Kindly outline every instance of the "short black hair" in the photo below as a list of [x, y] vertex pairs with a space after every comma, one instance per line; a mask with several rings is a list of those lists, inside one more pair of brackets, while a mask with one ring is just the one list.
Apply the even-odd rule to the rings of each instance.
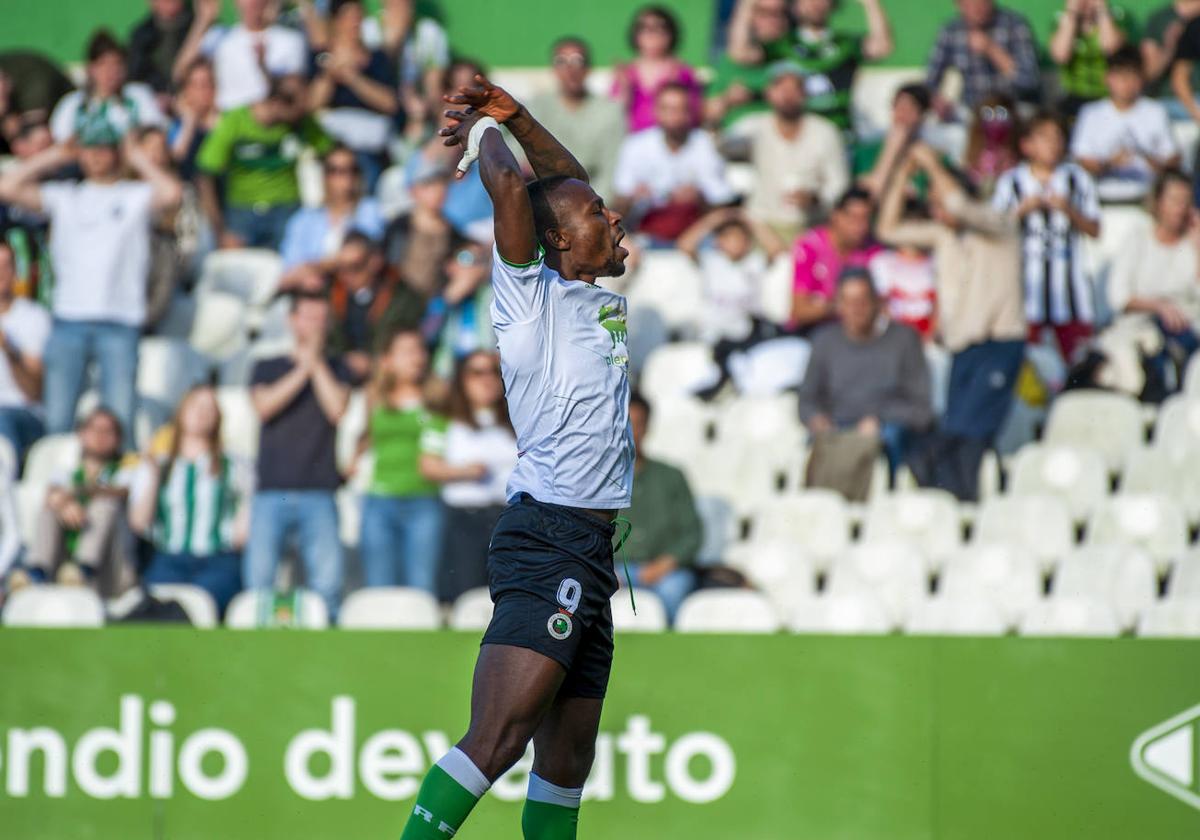
[[1134, 71], [1140, 76], [1144, 75], [1144, 62], [1140, 51], [1132, 45], [1124, 45], [1107, 58], [1107, 71]]
[[591, 66], [591, 50], [587, 41], [580, 36], [570, 35], [559, 37], [559, 38], [553, 42], [551, 49], [551, 56], [555, 55], [561, 49], [568, 46], [577, 47], [584, 56], [587, 66]]
[[629, 403], [629, 408], [640, 407], [645, 413], [648, 421], [652, 414], [651, 405], [641, 392], [637, 390], [633, 390], [630, 394]]
[[1186, 186], [1191, 189], [1193, 183], [1191, 177], [1184, 173], [1181, 169], [1172, 167], [1163, 171], [1155, 183], [1152, 194], [1154, 202], [1160, 201], [1168, 186], [1174, 183], [1178, 183]]
[[116, 53], [124, 60], [127, 56], [126, 48], [108, 28], [101, 28], [93, 32], [89, 39], [86, 49], [86, 57], [87, 63], [95, 62], [107, 54]]
[[373, 252], [380, 249], [380, 244], [368, 234], [362, 230], [357, 228], [353, 228], [346, 233], [343, 238], [341, 243], [341, 247], [354, 244], [361, 245]]
[[269, 79], [269, 85], [266, 99], [273, 100], [286, 100], [291, 101], [291, 96], [285, 96], [285, 88], [291, 83], [297, 83], [307, 86], [307, 79], [303, 74], [295, 73], [288, 73], [286, 74], [272, 75]]
[[667, 30], [670, 38], [668, 52], [674, 53], [681, 39], [681, 28], [678, 20], [670, 9], [661, 5], [648, 5], [640, 8], [635, 12], [629, 27], [627, 36], [630, 49], [637, 53], [637, 32], [639, 20], [646, 16], [656, 17], [663, 23]]
[[546, 245], [545, 236], [546, 231], [560, 227], [558, 201], [556, 194], [564, 184], [575, 179], [564, 175], [556, 175], [531, 181], [527, 186], [533, 212], [537, 236], [540, 244]]
[[871, 205], [874, 205], [874, 199], [871, 193], [866, 189], [856, 186], [852, 186], [843, 193], [837, 200], [833, 208], [836, 211], [841, 211], [846, 209], [850, 204], [858, 202], [865, 202]]
[[919, 108], [923, 113], [928, 111], [932, 105], [932, 95], [929, 88], [925, 85], [920, 83], [902, 85], [896, 92], [893, 98], [893, 102], [904, 96], [912, 98], [917, 104]]

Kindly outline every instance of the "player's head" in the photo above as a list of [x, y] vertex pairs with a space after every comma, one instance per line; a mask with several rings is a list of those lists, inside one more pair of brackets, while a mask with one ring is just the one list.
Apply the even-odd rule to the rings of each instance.
[[674, 53], [680, 40], [680, 27], [677, 19], [672, 11], [664, 6], [654, 5], [643, 7], [637, 11], [631, 24], [628, 36], [631, 49], [641, 57], [650, 58], [661, 58]]
[[652, 412], [650, 404], [640, 392], [635, 391], [630, 394], [629, 415], [630, 425], [637, 453], [642, 455], [642, 446], [648, 427]]
[[581, 37], [569, 36], [557, 40], [552, 49], [552, 59], [553, 71], [559, 85], [560, 92], [570, 98], [581, 98], [586, 92], [586, 81], [591, 65], [590, 50], [586, 42]]
[[1133, 104], [1141, 97], [1144, 87], [1144, 66], [1141, 54], [1136, 47], [1126, 46], [1121, 48], [1108, 58], [1106, 74], [1106, 82], [1111, 98], [1118, 106], [1127, 107]]
[[297, 124], [307, 114], [307, 83], [305, 77], [299, 74], [287, 74], [271, 77], [267, 96], [262, 103], [261, 112], [270, 124]]
[[879, 314], [879, 301], [870, 271], [861, 267], [852, 267], [844, 270], [838, 280], [835, 304], [837, 313], [845, 333], [854, 338], [861, 338], [870, 335]]
[[892, 123], [909, 131], [916, 130], [924, 120], [932, 104], [932, 98], [928, 87], [922, 84], [909, 84], [901, 87], [896, 93], [893, 99], [892, 116]]
[[95, 98], [104, 99], [116, 96], [120, 91], [126, 80], [126, 52], [124, 47], [108, 29], [99, 29], [90, 37], [87, 49], [87, 62], [86, 69], [89, 91]]
[[793, 7], [795, 18], [800, 25], [821, 29], [827, 26], [835, 6], [835, 0], [795, 0]]
[[423, 383], [427, 377], [429, 356], [424, 338], [419, 330], [411, 329], [403, 329], [392, 334], [383, 346], [379, 361], [376, 383], [384, 394], [399, 385], [418, 385]]
[[765, 93], [765, 98], [775, 115], [785, 122], [794, 122], [800, 119], [804, 112], [807, 101], [806, 86], [806, 74], [804, 68], [795, 62], [781, 61], [771, 66], [769, 70], [769, 80]]
[[1060, 118], [1056, 113], [1048, 111], [1040, 111], [1024, 123], [1020, 147], [1022, 155], [1025, 159], [1039, 166], [1048, 167], [1057, 167], [1062, 161], [1066, 152], [1066, 130]]
[[621, 276], [625, 270], [624, 262], [629, 253], [619, 244], [625, 233], [621, 224], [622, 216], [605, 205], [603, 200], [587, 183], [573, 178], [558, 176], [533, 181], [528, 187], [539, 241], [549, 255], [557, 252], [556, 263], [568, 263], [576, 277]]
[[691, 91], [684, 85], [677, 83], [668, 83], [659, 89], [655, 98], [654, 116], [657, 126], [662, 129], [668, 138], [678, 143], [685, 142], [694, 125], [693, 113], [691, 105]]
[[84, 456], [99, 460], [113, 460], [120, 454], [123, 435], [122, 424], [114, 412], [104, 407], [96, 407], [78, 425], [78, 436]]
[[730, 259], [736, 262], [747, 256], [753, 247], [753, 238], [749, 227], [746, 221], [739, 217], [732, 217], [718, 224], [713, 233], [715, 244], [718, 250]]
[[1188, 176], [1179, 169], [1169, 169], [1160, 176], [1155, 185], [1152, 195], [1153, 205], [1152, 209], [1156, 222], [1160, 227], [1176, 236], [1181, 235], [1189, 228], [1193, 213], [1192, 184]]
[[830, 215], [829, 224], [830, 232], [843, 250], [857, 250], [865, 245], [870, 235], [874, 204], [870, 193], [858, 187], [852, 187], [839, 198]]

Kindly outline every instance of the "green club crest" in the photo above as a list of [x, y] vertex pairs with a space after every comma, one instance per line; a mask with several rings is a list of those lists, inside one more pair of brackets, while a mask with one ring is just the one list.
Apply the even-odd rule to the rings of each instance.
[[571, 617], [567, 614], [563, 612], [557, 612], [548, 619], [547, 628], [550, 635], [557, 640], [565, 640], [570, 636], [573, 630], [573, 623]]
[[598, 321], [601, 327], [608, 332], [612, 342], [613, 350], [618, 344], [627, 341], [627, 332], [626, 315], [619, 305], [605, 305], [600, 308], [598, 315]]

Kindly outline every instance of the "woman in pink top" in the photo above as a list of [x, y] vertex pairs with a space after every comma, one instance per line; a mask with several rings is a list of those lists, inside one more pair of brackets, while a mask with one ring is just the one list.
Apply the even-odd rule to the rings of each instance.
[[860, 188], [851, 188], [839, 200], [831, 212], [828, 224], [811, 230], [797, 239], [793, 247], [794, 273], [792, 314], [789, 324], [790, 330], [802, 332], [833, 317], [833, 300], [842, 270], [850, 267], [865, 268], [873, 257], [883, 249], [871, 239], [873, 203], [870, 193]]
[[655, 126], [654, 105], [656, 94], [665, 85], [673, 83], [685, 86], [689, 90], [694, 124], [699, 126], [703, 99], [703, 87], [694, 70], [675, 56], [680, 34], [678, 22], [670, 10], [660, 6], [647, 6], [638, 11], [630, 28], [629, 42], [637, 57], [630, 64], [616, 68], [612, 95], [624, 103], [631, 133]]

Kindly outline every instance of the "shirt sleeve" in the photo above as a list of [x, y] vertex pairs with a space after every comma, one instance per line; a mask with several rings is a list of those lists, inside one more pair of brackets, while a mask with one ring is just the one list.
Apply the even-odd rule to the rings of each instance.
[[1089, 220], [1100, 221], [1101, 217], [1101, 209], [1096, 182], [1088, 172], [1079, 166], [1073, 166], [1072, 176], [1075, 182], [1074, 203], [1079, 213]]
[[447, 424], [445, 420], [439, 417], [431, 417], [430, 422], [425, 425], [419, 438], [418, 447], [421, 454], [444, 456], [446, 452], [447, 430]]
[[538, 315], [546, 305], [548, 293], [548, 283], [544, 275], [544, 252], [540, 247], [537, 259], [524, 265], [515, 265], [504, 260], [497, 247], [493, 246], [492, 282], [494, 298], [492, 306], [493, 324], [498, 327], [528, 322]]
[[1073, 132], [1070, 151], [1072, 156], [1078, 159], [1087, 159], [1094, 160], [1100, 158], [1102, 154], [1097, 145], [1099, 133], [1093, 125], [1095, 112], [1094, 106], [1089, 105], [1082, 108]]
[[1009, 170], [1001, 175], [997, 181], [992, 201], [992, 208], [999, 212], [1006, 213], [1014, 212], [1019, 203], [1015, 186], [1016, 180], [1016, 170]]
[[55, 142], [60, 143], [67, 142], [74, 134], [75, 120], [78, 109], [83, 96], [77, 91], [69, 94], [61, 99], [55, 107], [49, 121], [50, 132]]
[[203, 37], [200, 44], [200, 52], [205, 56], [210, 58], [213, 56], [224, 37], [227, 33], [227, 29], [223, 26], [214, 26], [207, 31]]
[[38, 310], [31, 313], [25, 325], [25, 332], [20, 341], [14, 341], [22, 354], [41, 359], [44, 354], [51, 330], [52, 322], [48, 314], [39, 305], [33, 304]]
[[1147, 115], [1151, 124], [1149, 147], [1148, 151], [1161, 161], [1169, 159], [1181, 154], [1180, 148], [1170, 125], [1170, 118], [1166, 108], [1159, 103], [1153, 101], [1153, 117], [1148, 111]]
[[306, 211], [302, 208], [291, 215], [286, 225], [279, 249], [283, 264], [283, 268], [287, 270], [308, 261], [308, 244], [316, 238], [319, 244], [319, 238], [306, 235], [305, 224]]
[[305, 143], [314, 149], [319, 155], [323, 155], [332, 149], [335, 144], [333, 140], [312, 116], [306, 116], [301, 124], [300, 133]]
[[235, 112], [228, 112], [220, 117], [201, 145], [196, 160], [197, 167], [204, 172], [213, 175], [223, 174], [227, 169], [231, 160], [236, 131], [233, 122]]
[[152, 89], [148, 86], [141, 83], [133, 83], [126, 88], [126, 93], [137, 109], [137, 126], [154, 126], [166, 128], [167, 120], [160, 108]]
[[697, 162], [697, 175], [698, 185], [706, 201], [712, 205], [726, 204], [735, 198], [735, 193], [725, 177], [725, 165], [714, 144], [707, 134], [703, 134]]
[[814, 293], [820, 289], [820, 284], [814, 276], [814, 270], [816, 263], [816, 255], [804, 237], [796, 241], [793, 250], [793, 261], [794, 265], [793, 280], [793, 293]]
[[933, 417], [929, 370], [918, 334], [909, 327], [897, 324], [892, 327], [900, 332], [901, 368], [895, 396], [885, 402], [879, 417], [883, 422], [896, 423], [913, 430], [923, 430], [929, 425]]
[[72, 184], [60, 181], [44, 183], [39, 186], [39, 194], [44, 213], [52, 220], [60, 212], [62, 207], [73, 200], [75, 190]]

